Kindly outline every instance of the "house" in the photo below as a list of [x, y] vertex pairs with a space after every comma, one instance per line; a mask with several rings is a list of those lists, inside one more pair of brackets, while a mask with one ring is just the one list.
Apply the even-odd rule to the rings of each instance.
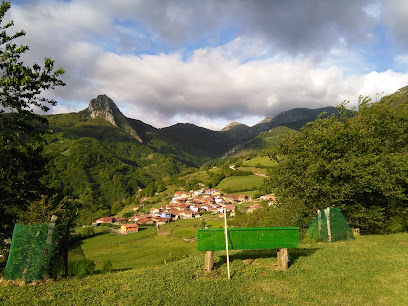
[[269, 194], [271, 195], [264, 195], [260, 197], [260, 200], [263, 201], [268, 201], [275, 202], [276, 200], [276, 198], [274, 194]]
[[236, 195], [225, 195], [223, 196], [224, 200], [225, 201], [229, 203], [238, 203], [238, 196]]
[[[218, 206], [213, 205], [209, 205], [209, 207], [208, 211], [212, 213], [213, 214], [219, 213], [220, 212]], [[221, 210], [222, 212], [222, 207]]]
[[220, 204], [222, 204], [224, 202], [223, 198], [219, 196], [220, 197], [215, 197], [215, 203]]
[[152, 218], [152, 221], [158, 226], [163, 225], [170, 222], [171, 218], [169, 217], [156, 217]]
[[136, 215], [134, 215], [127, 220], [130, 222], [136, 222], [141, 218], [143, 217]]
[[248, 198], [248, 196], [244, 194], [238, 196], [238, 200], [239, 202], [243, 202], [247, 200]]
[[206, 205], [210, 204], [214, 204], [215, 202], [214, 198], [212, 197], [207, 197], [209, 198], [205, 198], [205, 204], [208, 204]]
[[217, 192], [217, 190], [215, 189], [206, 189], [204, 193], [208, 195], [211, 195]]
[[162, 212], [160, 215], [160, 217], [165, 218], [171, 218], [171, 213], [169, 212]]
[[190, 204], [185, 203], [182, 203], [178, 204], [174, 207], [177, 209], [181, 211], [183, 210], [187, 210], [190, 206]]
[[198, 196], [204, 192], [204, 189], [199, 189], [201, 190], [194, 191], [194, 195], [197, 196]]
[[114, 221], [115, 223], [119, 224], [123, 224], [127, 222], [127, 219], [126, 218], [116, 217], [115, 216]]
[[120, 232], [124, 234], [132, 233], [134, 232], [138, 232], [139, 228], [140, 227], [136, 224], [123, 224], [120, 228]]
[[150, 211], [151, 214], [154, 215], [159, 215], [160, 213], [160, 209], [158, 208], [151, 208]]
[[200, 206], [198, 205], [190, 205], [190, 210], [195, 213], [198, 213], [199, 209]]
[[93, 222], [93, 225], [98, 225], [103, 223], [106, 224], [111, 224], [115, 222], [115, 218], [113, 217], [103, 217], [101, 218], [100, 218]]
[[192, 211], [188, 210], [185, 210], [180, 212], [180, 216], [181, 216], [185, 219], [191, 219], [195, 217], [195, 215]]
[[231, 217], [235, 216], [235, 213], [236, 209], [234, 204], [229, 204], [225, 206], [226, 209], [230, 216]]
[[176, 220], [180, 218], [180, 211], [176, 209], [172, 209], [170, 213], [173, 220]]
[[246, 208], [246, 211], [249, 213], [251, 213], [256, 210], [260, 208], [262, 206], [259, 204], [252, 204], [250, 207]]
[[141, 217], [143, 218], [139, 218], [137, 222], [137, 223], [141, 225], [144, 224], [153, 224], [153, 220], [152, 222], [151, 217]]

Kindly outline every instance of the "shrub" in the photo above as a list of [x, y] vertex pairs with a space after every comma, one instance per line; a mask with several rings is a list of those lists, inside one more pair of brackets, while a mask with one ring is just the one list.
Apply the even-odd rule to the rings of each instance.
[[85, 228], [83, 233], [85, 237], [89, 237], [95, 235], [95, 229], [91, 227], [87, 227]]
[[103, 262], [103, 264], [101, 270], [103, 273], [110, 272], [112, 269], [112, 264], [110, 260], [108, 259], [107, 261]]
[[93, 274], [95, 268], [95, 264], [93, 261], [85, 259], [81, 259], [83, 260], [74, 261], [69, 263], [68, 268], [70, 276], [71, 275], [80, 276], [84, 276], [88, 275]]

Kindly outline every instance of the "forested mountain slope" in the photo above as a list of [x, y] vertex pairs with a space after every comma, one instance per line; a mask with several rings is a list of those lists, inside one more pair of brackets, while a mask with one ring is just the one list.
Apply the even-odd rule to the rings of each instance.
[[259, 134], [279, 124], [292, 124], [314, 119], [324, 109], [303, 111], [298, 109], [295, 115], [292, 110], [267, 120], [253, 127], [249, 127], [238, 123], [233, 123], [221, 131], [214, 131], [191, 124], [178, 124], [162, 129], [158, 129], [139, 120], [127, 118], [107, 95], [100, 95], [90, 101], [88, 108], [77, 113], [62, 114], [47, 116], [53, 134], [47, 136], [46, 152], [49, 158], [48, 174], [41, 179], [49, 186], [64, 194], [78, 199], [82, 206], [80, 217], [82, 222], [89, 222], [97, 216], [114, 214], [137, 195], [142, 196], [150, 196], [164, 189], [174, 176], [192, 167], [197, 168], [206, 162], [223, 154], [238, 144], [245, 143], [248, 150], [266, 148], [273, 137], [279, 140], [283, 131], [277, 130], [253, 138]]

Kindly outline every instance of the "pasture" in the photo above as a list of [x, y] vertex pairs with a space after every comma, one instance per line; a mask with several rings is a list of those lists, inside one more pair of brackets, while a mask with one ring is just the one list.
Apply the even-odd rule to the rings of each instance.
[[[41, 284], [22, 287], [11, 285], [0, 286], [0, 304], [14, 305], [35, 304], [60, 305], [127, 305], [131, 304], [140, 305], [271, 305], [275, 304], [314, 305], [408, 305], [408, 251], [408, 232], [390, 235], [357, 237], [355, 240], [332, 243], [301, 243], [298, 249], [290, 250], [291, 266], [287, 272], [276, 270], [276, 250], [252, 251], [236, 251], [231, 253], [231, 281], [226, 280], [225, 252], [220, 251], [215, 253], [215, 270], [208, 274], [203, 271], [204, 254], [195, 250], [196, 243], [192, 242], [179, 261], [167, 262], [157, 266], [139, 266], [135, 269], [92, 275], [81, 278], [73, 277]], [[169, 249], [158, 254], [154, 245], [160, 242], [164, 236], [145, 239], [144, 248], [149, 247], [151, 251], [141, 249], [142, 245], [135, 245], [129, 252], [129, 261], [135, 254], [142, 253], [139, 258], [147, 257], [152, 264], [157, 256], [169, 256]]]
[[216, 188], [223, 191], [228, 190], [229, 193], [244, 191], [259, 190], [261, 189], [265, 178], [260, 176], [254, 175], [247, 176], [234, 176], [228, 177], [222, 180]]
[[273, 167], [277, 165], [277, 162], [273, 160], [272, 160], [267, 156], [263, 156], [261, 157], [256, 157], [246, 161], [244, 161], [243, 166], [256, 167], [257, 167], [260, 165], [264, 167]]

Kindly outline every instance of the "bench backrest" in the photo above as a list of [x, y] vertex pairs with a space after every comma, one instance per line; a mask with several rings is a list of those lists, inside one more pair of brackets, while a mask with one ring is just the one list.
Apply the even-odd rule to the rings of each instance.
[[[299, 227], [272, 227], [270, 228], [232, 228], [228, 229], [228, 246], [230, 250], [251, 249], [265, 249], [288, 248], [298, 248], [299, 232]], [[225, 250], [225, 229], [198, 229], [198, 251], [206, 251]]]

